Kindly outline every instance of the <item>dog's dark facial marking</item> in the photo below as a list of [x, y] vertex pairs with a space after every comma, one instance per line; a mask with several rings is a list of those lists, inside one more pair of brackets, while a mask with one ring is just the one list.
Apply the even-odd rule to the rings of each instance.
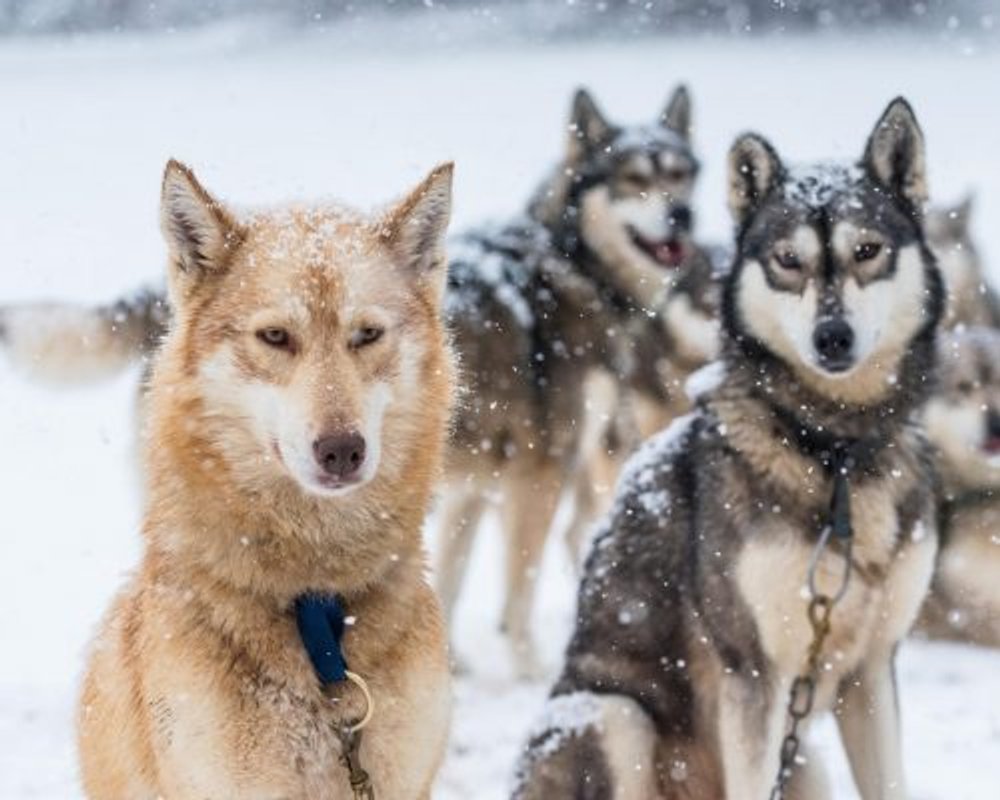
[[890, 104], [869, 136], [859, 164], [816, 164], [788, 167], [766, 140], [752, 133], [739, 137], [730, 152], [730, 203], [737, 229], [737, 258], [723, 294], [723, 321], [730, 340], [739, 344], [745, 357], [779, 359], [794, 369], [817, 368], [826, 375], [847, 375], [876, 353], [884, 369], [895, 370], [898, 363], [911, 359], [912, 343], [925, 355], [942, 308], [943, 294], [940, 275], [924, 238], [921, 209], [926, 190], [922, 134], [909, 106], [899, 99]]

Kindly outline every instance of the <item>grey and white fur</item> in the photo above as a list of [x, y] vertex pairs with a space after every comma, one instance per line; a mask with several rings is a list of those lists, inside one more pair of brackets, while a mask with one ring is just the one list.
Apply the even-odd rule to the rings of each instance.
[[[829, 521], [834, 469], [848, 469], [853, 525], [853, 562], [849, 588], [833, 611], [814, 714], [837, 708], [837, 722], [862, 800], [906, 798], [899, 732], [899, 707], [893, 664], [897, 645], [911, 627], [931, 579], [937, 544], [931, 456], [919, 423], [934, 368], [936, 328], [944, 308], [944, 288], [921, 225], [926, 186], [923, 136], [909, 104], [897, 98], [880, 117], [858, 164], [787, 168], [772, 145], [756, 134], [741, 135], [729, 153], [730, 204], [737, 226], [735, 259], [723, 290], [723, 365], [712, 388], [702, 391], [695, 411], [646, 443], [625, 468], [614, 503], [587, 561], [578, 599], [577, 624], [549, 704], [564, 711], [536, 729], [517, 768], [516, 800], [641, 798], [764, 800], [777, 776], [789, 686], [805, 668], [812, 633], [807, 617], [806, 575], [820, 532]], [[821, 763], [810, 753], [794, 773], [787, 797], [813, 799], [827, 796]], [[838, 543], [819, 557], [816, 578], [819, 589], [830, 594], [839, 580], [843, 554]]]

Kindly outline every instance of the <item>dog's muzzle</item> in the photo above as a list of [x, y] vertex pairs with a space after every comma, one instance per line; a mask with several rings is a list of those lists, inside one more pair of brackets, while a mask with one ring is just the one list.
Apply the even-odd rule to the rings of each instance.
[[816, 326], [813, 333], [813, 343], [818, 359], [819, 366], [830, 373], [837, 373], [847, 371], [853, 364], [853, 349], [855, 338], [854, 331], [847, 321], [839, 317], [832, 317], [820, 321]]

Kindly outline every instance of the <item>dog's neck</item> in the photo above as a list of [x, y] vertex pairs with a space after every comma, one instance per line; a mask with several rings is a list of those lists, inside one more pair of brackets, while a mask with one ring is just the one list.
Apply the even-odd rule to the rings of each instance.
[[777, 457], [795, 468], [780, 481], [790, 487], [804, 488], [805, 484], [815, 489], [828, 480], [834, 470], [846, 464], [859, 476], [878, 474], [894, 451], [922, 441], [914, 420], [920, 406], [919, 397], [901, 397], [894, 391], [879, 403], [853, 407], [823, 397], [796, 380], [790, 370], [761, 369], [759, 365], [733, 356], [729, 350], [725, 378], [717, 388], [701, 399], [726, 430], [726, 439], [754, 469], [762, 474], [777, 474], [773, 467]]
[[236, 485], [218, 458], [205, 457], [212, 452], [210, 446], [178, 436], [174, 425], [174, 437], [157, 436], [158, 447], [149, 456], [149, 483], [144, 528], [149, 550], [160, 553], [170, 564], [184, 563], [185, 570], [267, 604], [285, 608], [305, 590], [356, 596], [384, 585], [393, 573], [404, 571], [420, 572], [425, 568], [420, 526], [429, 507], [432, 473], [413, 469], [414, 479], [390, 486], [378, 478], [343, 498], [325, 500], [308, 495], [290, 481], [251, 492]]

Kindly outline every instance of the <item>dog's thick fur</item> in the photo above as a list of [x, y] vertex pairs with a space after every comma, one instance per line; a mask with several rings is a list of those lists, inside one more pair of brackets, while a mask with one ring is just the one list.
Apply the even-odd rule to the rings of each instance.
[[[503, 498], [508, 559], [504, 626], [513, 642], [519, 673], [537, 672], [529, 626], [537, 563], [568, 471], [608, 450], [608, 420], [614, 419], [611, 439], [624, 439], [613, 428], [630, 428], [637, 415], [645, 432], [663, 422], [663, 409], [684, 401], [679, 384], [715, 323], [705, 306], [709, 294], [705, 258], [692, 241], [690, 200], [698, 165], [691, 146], [691, 102], [686, 88], [678, 87], [654, 125], [620, 127], [607, 120], [585, 90], [575, 95], [566, 155], [536, 193], [524, 218], [498, 228], [473, 230], [456, 240], [446, 307], [463, 367], [464, 401], [456, 417], [448, 466], [448, 491], [443, 511], [439, 587], [448, 610], [455, 604], [478, 519], [494, 498]], [[168, 304], [161, 292], [143, 293], [107, 307], [84, 309], [49, 304], [0, 308], [0, 344], [15, 363], [38, 378], [66, 383], [103, 377], [137, 357], [152, 354], [169, 326]], [[580, 522], [570, 529], [583, 530], [597, 504], [589, 480], [580, 495]], [[588, 393], [594, 376], [607, 391]], [[609, 484], [618, 461], [605, 464]], [[622, 396], [622, 381], [635, 391]]]
[[[853, 520], [853, 572], [847, 592], [832, 612], [832, 631], [825, 644], [815, 712], [833, 708], [863, 800], [905, 798], [893, 664], [894, 650], [915, 619], [931, 578], [937, 543], [929, 450], [918, 423], [933, 368], [935, 332], [944, 304], [942, 281], [924, 240], [920, 212], [926, 196], [922, 134], [908, 105], [900, 98], [880, 118], [859, 165], [787, 169], [768, 142], [752, 133], [737, 140], [730, 153], [730, 202], [738, 225], [736, 258], [723, 290], [724, 375], [701, 395], [696, 411], [647, 443], [625, 469], [614, 506], [592, 550], [579, 594], [578, 621], [547, 715], [532, 738], [521, 763], [515, 796], [521, 800], [641, 798], [764, 800], [777, 776], [789, 686], [804, 669], [812, 635], [804, 590], [809, 562], [829, 513], [836, 451], [846, 449]], [[815, 800], [825, 795], [821, 766], [813, 756], [795, 770], [790, 796]], [[818, 559], [818, 589], [834, 592], [844, 563], [840, 544], [834, 544]], [[830, 322], [853, 329], [854, 340], [827, 338]]]
[[990, 328], [970, 328], [943, 336], [939, 346], [940, 379], [925, 415], [926, 430], [935, 449], [936, 461], [942, 482], [939, 515], [941, 548], [932, 588], [917, 626], [918, 632], [931, 637], [1000, 647], [1000, 430], [1000, 332]]
[[[440, 468], [450, 406], [452, 365], [440, 309], [445, 277], [443, 238], [450, 210], [451, 165], [438, 168], [406, 198], [383, 214], [366, 216], [334, 206], [291, 207], [238, 218], [202, 188], [188, 169], [172, 161], [163, 180], [163, 226], [170, 250], [171, 331], [156, 361], [145, 409], [146, 504], [143, 561], [110, 610], [92, 648], [79, 706], [78, 737], [85, 791], [92, 798], [352, 798], [335, 728], [359, 716], [364, 702], [352, 684], [337, 685], [325, 696], [297, 633], [292, 603], [303, 592], [338, 593], [353, 621], [343, 640], [349, 667], [367, 680], [376, 701], [375, 717], [365, 731], [361, 754], [380, 798], [427, 798], [444, 749], [451, 710], [445, 634], [437, 601], [426, 581], [421, 527]], [[363, 435], [367, 447], [356, 471], [337, 478], [313, 452], [324, 436]]]
[[[567, 475], [597, 446], [609, 418], [618, 412], [618, 384], [649, 380], [648, 371], [682, 349], [660, 314], [671, 288], [680, 280], [697, 252], [691, 238], [690, 199], [698, 164], [690, 145], [690, 98], [683, 87], [677, 90], [656, 124], [623, 128], [609, 122], [585, 91], [574, 98], [566, 156], [536, 194], [525, 218], [498, 228], [468, 232], [453, 255], [448, 310], [463, 368], [464, 400], [457, 415], [447, 471], [448, 489], [442, 515], [439, 586], [446, 609], [454, 606], [479, 520], [495, 498], [503, 517], [507, 556], [503, 627], [510, 639], [520, 675], [539, 673], [529, 624], [540, 558]], [[601, 376], [608, 393], [587, 392], [593, 375]], [[657, 382], [654, 392], [661, 398], [668, 390]]]

